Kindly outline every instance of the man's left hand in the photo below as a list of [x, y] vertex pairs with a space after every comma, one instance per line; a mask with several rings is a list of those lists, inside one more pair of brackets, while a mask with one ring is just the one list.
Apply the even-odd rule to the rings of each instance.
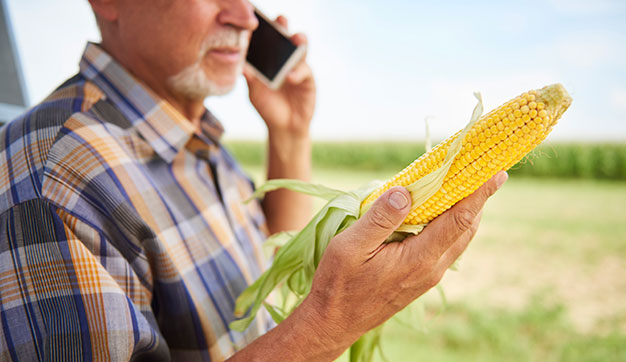
[[[315, 83], [311, 69], [306, 62], [306, 54], [299, 63], [290, 71], [281, 87], [276, 90], [272, 90], [259, 80], [251, 71], [248, 64], [245, 65], [244, 74], [248, 84], [250, 100], [265, 122], [270, 134], [300, 138], [301, 137], [308, 137], [310, 122], [312, 118], [315, 106], [316, 90]], [[290, 38], [296, 46], [308, 43], [304, 34], [298, 33]], [[281, 26], [287, 30], [287, 18], [280, 16], [275, 21]]]

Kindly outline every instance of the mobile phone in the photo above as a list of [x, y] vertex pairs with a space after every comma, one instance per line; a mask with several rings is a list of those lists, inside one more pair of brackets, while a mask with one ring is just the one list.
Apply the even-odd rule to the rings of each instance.
[[255, 8], [255, 14], [259, 23], [258, 28], [252, 33], [246, 59], [247, 63], [251, 66], [256, 76], [272, 89], [276, 89], [280, 87], [289, 71], [301, 60], [305, 53], [306, 49], [305, 45], [297, 46], [289, 39], [289, 35], [284, 31], [280, 25], [276, 24]]

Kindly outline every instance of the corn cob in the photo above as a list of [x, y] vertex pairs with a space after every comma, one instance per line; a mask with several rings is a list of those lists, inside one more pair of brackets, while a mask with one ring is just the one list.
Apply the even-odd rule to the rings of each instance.
[[[507, 170], [543, 141], [554, 125], [571, 103], [571, 99], [564, 87], [558, 83], [524, 93], [488, 113], [480, 118], [465, 135], [461, 144], [461, 150], [455, 157], [443, 180], [442, 186], [422, 204], [413, 206], [404, 223], [411, 225], [426, 224], [464, 198], [473, 192], [500, 170]], [[367, 197], [362, 204], [362, 208], [372, 202], [390, 188], [396, 186], [407, 186], [442, 166], [450, 145], [461, 135], [459, 131], [416, 160]]]

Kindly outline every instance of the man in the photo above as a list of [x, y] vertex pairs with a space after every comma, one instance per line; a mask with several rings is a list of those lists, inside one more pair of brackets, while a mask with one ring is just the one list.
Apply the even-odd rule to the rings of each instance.
[[[80, 64], [80, 71], [43, 102], [4, 128], [0, 136], [0, 279], [0, 360], [123, 360], [156, 361], [179, 360], [288, 361], [333, 360], [362, 335], [435, 285], [448, 267], [466, 247], [477, 228], [483, 203], [507, 178], [503, 172], [435, 221], [418, 237], [381, 247], [381, 243], [401, 222], [410, 210], [410, 196], [404, 188], [395, 188], [382, 195], [366, 215], [330, 243], [316, 274], [312, 292], [290, 317], [274, 328], [262, 317], [243, 334], [229, 330], [235, 298], [259, 275], [264, 265], [259, 247], [267, 233], [301, 227], [308, 218], [309, 200], [285, 191], [269, 193], [262, 203], [241, 203], [252, 193], [249, 182], [220, 144], [221, 125], [203, 106], [204, 97], [229, 92], [242, 69], [247, 40], [257, 25], [251, 4], [243, 0], [90, 0], [102, 35], [101, 45], [88, 44]], [[269, 177], [309, 178], [310, 169], [309, 123], [314, 109], [315, 87], [310, 69], [304, 61], [295, 68], [280, 91], [270, 91], [246, 71], [251, 101], [267, 124], [269, 138]], [[292, 39], [298, 43], [306, 41], [301, 34]]]

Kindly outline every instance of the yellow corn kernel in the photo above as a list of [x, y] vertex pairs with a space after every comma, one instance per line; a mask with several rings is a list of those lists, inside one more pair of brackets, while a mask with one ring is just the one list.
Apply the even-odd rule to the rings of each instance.
[[[554, 125], [571, 103], [571, 98], [563, 86], [558, 83], [540, 89], [524, 93], [480, 118], [462, 140], [461, 151], [456, 155], [440, 189], [421, 205], [413, 205], [410, 213], [404, 221], [405, 224], [426, 224], [466, 196], [473, 192], [496, 173], [501, 170], [507, 170], [543, 141]], [[372, 202], [390, 188], [396, 186], [407, 186], [437, 169], [441, 167], [450, 146], [461, 133], [461, 130], [416, 160], [372, 193], [363, 202], [363, 206]]]

